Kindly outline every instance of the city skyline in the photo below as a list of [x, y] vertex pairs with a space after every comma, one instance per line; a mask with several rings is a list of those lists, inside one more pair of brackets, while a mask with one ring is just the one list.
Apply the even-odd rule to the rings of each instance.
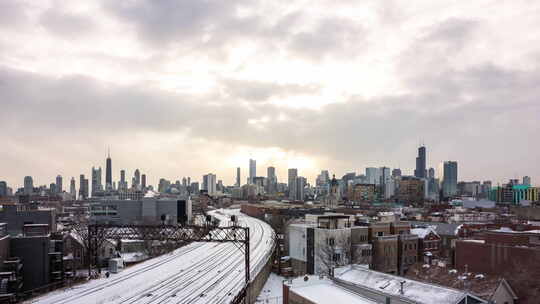
[[[289, 169], [294, 169], [298, 170], [298, 175], [301, 175], [307, 179], [308, 184], [315, 185], [317, 177], [324, 169], [335, 174], [338, 179], [348, 173], [354, 172], [358, 175], [363, 175], [372, 168], [378, 169], [388, 166], [382, 165], [361, 167], [356, 169], [347, 170], [340, 174], [330, 168], [325, 168], [315, 169], [315, 173], [313, 176], [305, 174], [297, 168], [284, 168], [277, 170], [275, 166], [263, 164], [257, 165], [257, 159], [249, 158], [249, 162], [247, 166], [240, 166], [229, 169], [234, 170], [230, 181], [212, 170], [208, 171], [217, 176], [219, 180], [223, 180], [224, 185], [235, 186], [237, 182], [238, 178], [239, 169], [248, 172], [253, 169], [252, 164], [255, 164], [255, 172], [259, 167], [264, 174], [255, 176], [266, 176], [268, 168], [272, 168], [279, 183], [289, 183], [288, 180]], [[204, 178], [208, 173], [203, 173], [199, 175], [189, 175], [181, 174], [175, 177], [170, 177], [156, 176], [148, 180], [155, 182], [146, 183], [155, 187], [159, 184], [159, 179], [164, 178], [173, 181], [180, 180], [186, 176], [192, 177], [192, 182], [197, 182], [202, 183]], [[135, 178], [142, 169], [139, 167], [132, 169], [123, 168], [116, 170], [111, 170], [112, 183], [118, 187], [122, 181], [122, 173], [127, 174], [131, 173]], [[465, 179], [457, 175], [457, 181], [491, 181], [494, 185], [506, 183], [510, 179], [516, 179], [521, 180], [526, 177], [530, 180], [532, 175], [528, 174], [524, 174], [519, 176], [512, 176], [504, 177], [501, 181], [488, 178], [479, 179]], [[62, 179], [76, 177], [82, 174], [90, 178], [91, 187], [90, 192], [93, 192], [94, 166], [91, 166], [89, 173], [84, 170], [74, 176], [69, 176], [61, 174], [53, 174], [54, 178], [52, 182], [58, 181], [58, 177]], [[454, 162], [461, 163], [457, 160], [445, 160], [432, 166], [428, 161], [425, 168], [434, 169], [439, 179], [444, 173], [440, 171], [444, 162]], [[416, 157], [416, 163], [411, 168], [397, 167], [388, 167], [391, 169], [400, 169], [403, 176], [415, 176], [418, 157]], [[15, 183], [10, 183], [8, 179], [0, 177], [0, 181], [6, 181], [8, 185], [14, 191], [24, 187], [24, 181], [19, 184]], [[32, 177], [34, 187], [45, 185], [49, 186], [49, 181], [42, 182], [36, 181], [36, 177], [31, 174], [26, 174], [22, 178]], [[421, 145], [417, 147], [417, 152], [422, 150], [425, 159], [429, 151], [425, 145]], [[103, 162], [107, 168], [109, 162], [113, 163], [114, 159], [108, 150], [107, 158]], [[106, 178], [106, 174], [100, 175], [99, 183], [105, 190], [105, 184], [101, 182], [101, 178]], [[250, 182], [248, 177], [247, 182], [240, 179], [240, 186]], [[103, 173], [99, 164], [95, 169]], [[127, 184], [131, 187], [131, 182], [126, 179]], [[144, 170], [144, 172], [152, 172], [152, 170]], [[533, 179], [532, 184], [535, 185], [536, 180]], [[306, 172], [312, 172], [312, 170], [306, 170]], [[146, 180], [147, 174], [143, 174]], [[460, 172], [463, 170], [460, 166]], [[79, 189], [79, 183], [76, 188]]]
[[[411, 176], [419, 138], [429, 147], [428, 168], [450, 159], [460, 162], [460, 180], [491, 180], [499, 182], [528, 175], [534, 182], [540, 179], [540, 163], [537, 159], [540, 105], [539, 68], [540, 43], [532, 43], [540, 30], [539, 4], [525, 1], [499, 1], [467, 2], [418, 0], [415, 4], [369, 0], [362, 3], [312, 2], [307, 10], [301, 1], [278, 3], [230, 1], [219, 3], [180, 1], [93, 1], [45, 2], [5, 1], [0, 2], [0, 111], [2, 180], [19, 187], [25, 175], [33, 175], [36, 184], [49, 184], [59, 174], [66, 179], [84, 174], [89, 178], [91, 165], [103, 165], [104, 147], [111, 146], [113, 179], [118, 180], [119, 168], [141, 169], [154, 186], [160, 177], [172, 179], [190, 175], [200, 180], [204, 173], [213, 172], [228, 184], [234, 184], [235, 168], [240, 166], [248, 177], [247, 159], [256, 159], [260, 170], [273, 165], [281, 182], [290, 168], [298, 168], [300, 174], [312, 182], [321, 169], [329, 169], [338, 176], [367, 167], [398, 167]], [[520, 145], [500, 145], [507, 138]]]

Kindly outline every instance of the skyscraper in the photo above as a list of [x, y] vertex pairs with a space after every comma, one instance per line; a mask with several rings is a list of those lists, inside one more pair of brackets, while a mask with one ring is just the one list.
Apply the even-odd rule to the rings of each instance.
[[369, 184], [374, 184], [379, 185], [380, 183], [380, 179], [381, 173], [379, 168], [369, 167], [367, 168], [366, 169], [366, 177], [368, 181]]
[[0, 197], [5, 196], [7, 196], [7, 183], [4, 181], [0, 181]]
[[203, 190], [205, 190], [207, 191], [209, 195], [214, 195], [216, 192], [216, 175], [211, 173], [208, 174], [203, 176]]
[[379, 170], [381, 174], [380, 175], [380, 179], [381, 191], [384, 199], [389, 198], [394, 194], [393, 192], [394, 184], [392, 183], [391, 172], [390, 168], [386, 167], [381, 167]]
[[430, 179], [434, 179], [435, 177], [435, 169], [433, 168], [429, 168], [428, 174], [428, 178]]
[[56, 187], [57, 193], [62, 193], [63, 191], [63, 182], [62, 177], [61, 175], [57, 175], [56, 180]]
[[270, 167], [267, 168], [267, 178], [266, 189], [267, 193], [272, 194], [276, 193], [277, 191], [277, 177], [275, 173], [275, 167], [270, 166]]
[[88, 198], [89, 196], [89, 180], [85, 178], [85, 175], [81, 173], [80, 178], [79, 196], [79, 200], [83, 200]]
[[237, 167], [236, 174], [236, 181], [235, 185], [238, 187], [240, 187], [241, 183], [241, 168], [239, 167]]
[[72, 177], [70, 183], [70, 192], [72, 199], [76, 200], [76, 184], [75, 179], [76, 178]]
[[23, 190], [25, 195], [29, 195], [33, 193], [33, 180], [31, 176], [27, 176], [25, 177], [24, 178], [24, 190]]
[[97, 168], [92, 167], [92, 173], [91, 177], [92, 183], [91, 187], [92, 193], [91, 192], [92, 197], [96, 196], [97, 193], [102, 191], [103, 190], [102, 181], [101, 183], [102, 177], [102, 169], [101, 167]]
[[531, 184], [531, 178], [528, 176], [524, 176], [523, 179], [523, 183], [522, 181], [523, 185], [525, 185], [530, 186]]
[[112, 161], [110, 157], [110, 150], [108, 153], [108, 156], [106, 160], [106, 190], [108, 191], [112, 190]]
[[125, 170], [120, 170], [120, 180], [118, 184], [118, 190], [121, 191], [125, 191], [127, 190], [127, 186]]
[[298, 176], [298, 170], [295, 168], [291, 168], [289, 169], [288, 170], [288, 183], [289, 195], [289, 199], [295, 199], [296, 193], [297, 192], [296, 187], [296, 179]]
[[395, 169], [393, 169], [392, 172], [392, 177], [400, 177], [402, 174], [401, 169], [397, 168]]
[[458, 163], [455, 161], [446, 161], [441, 163], [439, 171], [441, 183], [443, 198], [449, 198], [456, 195], [457, 193], [458, 166]]
[[418, 148], [418, 156], [416, 159], [416, 168], [414, 172], [415, 177], [422, 178], [426, 178], [427, 173], [426, 168], [426, 150], [425, 146], [422, 146]]
[[146, 174], [142, 174], [141, 177], [141, 187], [143, 190], [146, 189], [147, 186], [146, 181]]
[[140, 179], [140, 173], [139, 169], [136, 169], [134, 173], [134, 177], [133, 182], [134, 180], [133, 188], [138, 189], [140, 185], [141, 180]]
[[249, 162], [249, 184], [253, 184], [253, 180], [255, 176], [256, 178], [256, 160], [252, 159], [250, 159]]

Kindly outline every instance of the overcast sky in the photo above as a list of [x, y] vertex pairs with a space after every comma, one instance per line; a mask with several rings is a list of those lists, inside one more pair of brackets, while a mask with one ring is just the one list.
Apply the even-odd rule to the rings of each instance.
[[504, 180], [530, 175], [535, 185], [540, 178], [539, 146], [540, 130], [540, 2], [515, 0], [471, 1], [416, 0], [412, 1], [276, 1], [234, 0], [94, 1], [0, 1], [0, 178], [13, 187], [21, 186], [24, 175], [32, 175], [36, 185], [51, 183], [58, 173], [66, 180], [82, 173], [89, 175], [91, 166], [105, 166], [107, 146], [112, 150], [114, 180], [119, 178], [119, 169], [126, 168], [128, 177], [139, 167], [154, 185], [161, 176], [173, 180], [188, 176], [200, 181], [203, 174], [213, 172], [228, 185], [234, 182], [235, 168], [241, 165], [244, 182], [250, 157], [258, 160], [258, 175], [266, 175], [266, 166], [276, 166], [279, 180], [286, 181], [286, 168], [295, 167], [311, 181], [322, 168], [341, 176], [347, 172], [363, 172], [366, 166], [401, 167], [405, 174], [413, 174], [417, 147], [422, 140], [428, 148], [428, 165], [437, 168], [442, 159], [459, 161], [459, 180]]

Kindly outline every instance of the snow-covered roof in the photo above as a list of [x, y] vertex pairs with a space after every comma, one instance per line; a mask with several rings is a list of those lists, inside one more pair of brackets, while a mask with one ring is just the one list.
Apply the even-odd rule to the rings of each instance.
[[[450, 304], [456, 304], [466, 297], [471, 295], [462, 291], [444, 287], [438, 285], [430, 284], [391, 275], [371, 270], [361, 267], [357, 267], [353, 265], [340, 268], [335, 270], [336, 278], [351, 283], [356, 286], [362, 287], [400, 298], [409, 300], [415, 303], [427, 303]], [[401, 293], [401, 284], [403, 281], [403, 293]]]
[[519, 234], [520, 233], [526, 234], [529, 233], [540, 234], [540, 230], [519, 231], [512, 230], [511, 228], [506, 227], [502, 227], [500, 228], [495, 230], [491, 230], [489, 231], [496, 232], [513, 233]]
[[429, 227], [425, 228], [415, 228], [411, 229], [410, 233], [413, 234], [420, 236], [418, 237], [424, 239], [428, 234], [432, 232], [436, 235], [438, 235], [434, 229], [435, 228]]
[[462, 224], [452, 223], [430, 222], [415, 221], [411, 221], [411, 224], [414, 225], [429, 226], [433, 228], [436, 231], [438, 235], [453, 236], [457, 235], [458, 227]]
[[304, 282], [304, 276], [293, 280], [291, 285], [289, 283], [289, 290], [313, 303], [318, 304], [354, 303], [357, 304], [378, 304], [376, 302], [337, 285], [331, 280], [327, 278], [320, 278], [317, 276], [307, 276], [308, 280]]

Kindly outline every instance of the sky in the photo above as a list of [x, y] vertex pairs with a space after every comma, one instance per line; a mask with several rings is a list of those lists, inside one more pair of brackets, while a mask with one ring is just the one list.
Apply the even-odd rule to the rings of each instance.
[[128, 178], [137, 167], [147, 174], [150, 183], [155, 185], [160, 177], [174, 181], [188, 175], [200, 181], [203, 174], [212, 172], [226, 184], [233, 184], [237, 166], [242, 168], [242, 181], [247, 177], [249, 157], [257, 160], [258, 175], [266, 175], [266, 166], [275, 166], [279, 180], [286, 181], [287, 168], [294, 167], [311, 182], [323, 168], [339, 177], [348, 172], [364, 173], [364, 167], [399, 167], [407, 174], [413, 174], [418, 144], [425, 143], [428, 151], [428, 167], [436, 167], [443, 160], [459, 161], [459, 180], [491, 180], [498, 182], [529, 175], [535, 185], [540, 178], [539, 148], [540, 120], [540, 2], [512, 0], [445, 1], [441, 0], [389, 1], [372, 0], [354, 1], [171, 0], [153, 1], [122, 0], [110, 1], [0, 1], [0, 178], [14, 188], [21, 186], [25, 175], [33, 175], [35, 185], [50, 184], [59, 173], [66, 179], [90, 172], [92, 166], [104, 167], [108, 147], [112, 155], [114, 180], [119, 180], [119, 169], [126, 169]]

